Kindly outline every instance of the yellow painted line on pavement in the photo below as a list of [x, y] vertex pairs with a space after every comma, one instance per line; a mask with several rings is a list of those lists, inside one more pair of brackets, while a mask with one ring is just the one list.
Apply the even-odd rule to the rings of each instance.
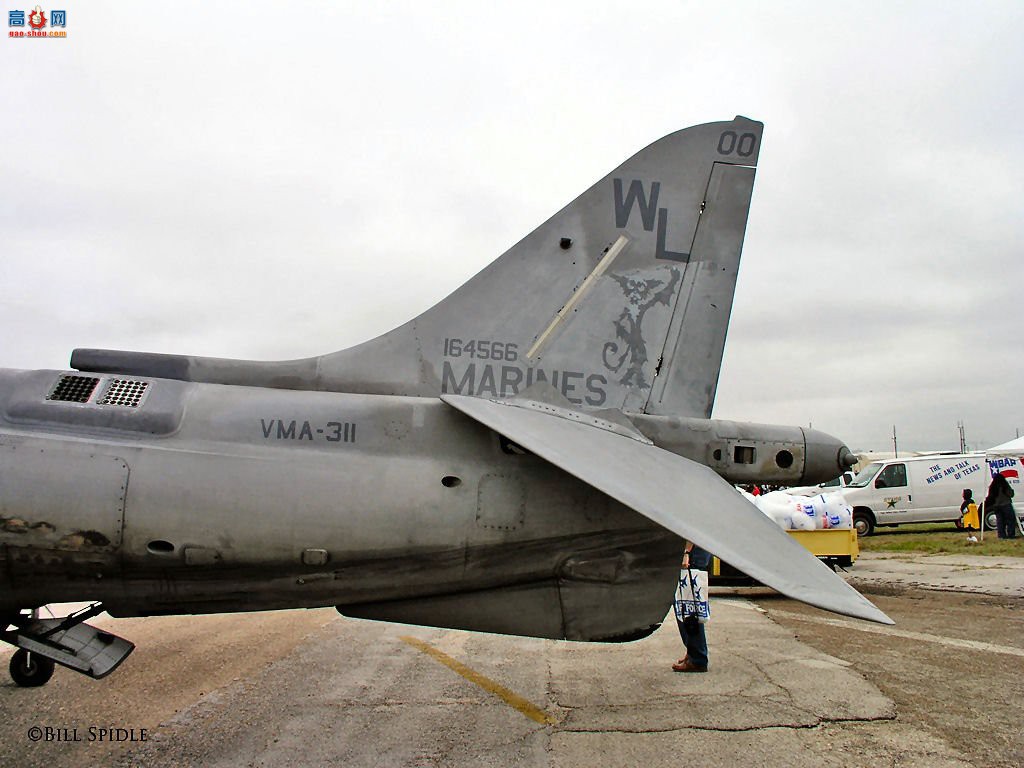
[[865, 632], [945, 645], [953, 647], [1000, 654], [1024, 657], [1024, 648], [1020, 648], [964, 639], [944, 637], [932, 634], [901, 630], [868, 623], [812, 616], [782, 610], [768, 609], [768, 615], [850, 629]]
[[427, 643], [411, 636], [401, 636], [401, 640], [423, 652], [454, 671], [469, 681], [501, 699], [507, 704], [525, 716], [543, 725], [551, 725], [558, 722], [557, 718], [541, 709], [517, 694], [472, 669]]

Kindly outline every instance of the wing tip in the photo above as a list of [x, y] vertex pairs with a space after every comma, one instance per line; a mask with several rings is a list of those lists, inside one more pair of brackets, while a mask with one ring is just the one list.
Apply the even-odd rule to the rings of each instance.
[[851, 587], [858, 599], [856, 603], [841, 606], [835, 605], [825, 605], [819, 604], [816, 606], [834, 613], [839, 613], [846, 616], [885, 625], [895, 625], [895, 621], [862, 595]]
[[883, 612], [872, 604], [873, 611], [871, 615], [863, 617], [867, 620], [875, 622], [883, 625], [894, 626], [896, 622]]

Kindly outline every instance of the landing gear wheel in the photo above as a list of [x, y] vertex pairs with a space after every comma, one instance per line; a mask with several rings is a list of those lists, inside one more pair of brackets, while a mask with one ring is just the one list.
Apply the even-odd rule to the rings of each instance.
[[24, 649], [18, 649], [12, 656], [9, 668], [11, 677], [18, 686], [25, 687], [38, 687], [47, 683], [53, 675], [55, 666], [53, 661], [36, 653], [31, 653]]

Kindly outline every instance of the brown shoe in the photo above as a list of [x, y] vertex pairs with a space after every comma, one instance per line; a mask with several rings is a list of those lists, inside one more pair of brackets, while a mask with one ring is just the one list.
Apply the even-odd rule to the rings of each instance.
[[678, 663], [672, 665], [672, 669], [677, 672], [692, 673], [703, 673], [707, 672], [707, 667], [698, 666], [692, 663], [688, 658]]

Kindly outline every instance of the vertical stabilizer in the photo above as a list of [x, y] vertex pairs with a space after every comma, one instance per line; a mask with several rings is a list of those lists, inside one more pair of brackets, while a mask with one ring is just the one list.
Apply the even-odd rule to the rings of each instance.
[[[739, 116], [732, 121], [694, 126], [664, 137], [627, 160], [439, 304], [405, 326], [370, 343], [321, 359], [322, 375], [349, 379], [346, 386], [359, 385], [353, 374], [374, 382], [374, 389], [400, 390], [412, 386], [416, 393], [441, 392], [491, 397], [511, 397], [539, 380], [547, 380], [569, 400], [581, 406], [701, 416], [710, 414], [728, 324], [763, 125]], [[380, 375], [389, 371], [405, 380], [387, 384]]]
[[709, 416], [716, 388], [763, 127], [761, 123], [738, 116], [731, 121], [698, 125], [672, 133], [635, 154], [438, 304], [399, 328], [358, 346], [318, 358], [269, 363], [77, 350], [72, 365], [89, 370], [146, 373], [193, 380], [366, 393], [435, 396], [443, 393], [508, 398], [543, 380], [579, 407], [694, 416]]

